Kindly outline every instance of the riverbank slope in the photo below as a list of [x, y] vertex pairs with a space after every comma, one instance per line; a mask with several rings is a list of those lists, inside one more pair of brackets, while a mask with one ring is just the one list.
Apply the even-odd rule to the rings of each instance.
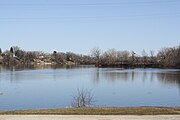
[[0, 115], [180, 115], [180, 107], [95, 107], [91, 108], [67, 108], [49, 109], [44, 109], [26, 110], [11, 110], [5, 111], [1, 110], [0, 113]]

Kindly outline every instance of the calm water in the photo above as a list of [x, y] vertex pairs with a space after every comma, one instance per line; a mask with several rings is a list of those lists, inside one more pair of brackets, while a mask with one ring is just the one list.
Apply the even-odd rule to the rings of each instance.
[[0, 95], [0, 110], [17, 109], [22, 109], [45, 108], [62, 108], [71, 106], [72, 97], [76, 92], [78, 88], [89, 89], [91, 89], [95, 99], [96, 100], [95, 105], [98, 106], [180, 106], [180, 71], [173, 69], [125, 69], [125, 70], [110, 68], [96, 68], [92, 66], [78, 66], [80, 67], [66, 68], [40, 68], [36, 69], [32, 68], [31, 69], [21, 68], [6, 68], [0, 67], [0, 91], [2, 95]]

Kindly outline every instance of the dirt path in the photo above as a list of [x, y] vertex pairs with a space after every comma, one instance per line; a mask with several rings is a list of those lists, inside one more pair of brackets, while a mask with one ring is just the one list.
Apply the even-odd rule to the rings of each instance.
[[105, 116], [101, 115], [97, 116], [99, 115], [85, 115], [87, 116], [81, 115], [0, 115], [0, 120], [180, 120], [180, 115], [160, 115], [154, 116], [150, 115], [142, 116], [135, 116], [133, 115], [134, 116], [126, 115], [109, 115]]

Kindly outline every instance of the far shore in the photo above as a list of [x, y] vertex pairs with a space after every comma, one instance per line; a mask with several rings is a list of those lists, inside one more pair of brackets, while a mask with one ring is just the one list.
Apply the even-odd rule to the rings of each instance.
[[25, 110], [0, 110], [0, 115], [180, 115], [180, 107], [168, 107], [148, 106], [144, 106], [142, 107], [96, 107], [78, 108], [61, 108], [47, 109], [43, 109]]

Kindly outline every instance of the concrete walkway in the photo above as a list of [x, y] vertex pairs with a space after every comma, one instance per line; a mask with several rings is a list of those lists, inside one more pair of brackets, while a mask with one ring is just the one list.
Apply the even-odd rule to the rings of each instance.
[[153, 116], [149, 115], [145, 116], [135, 116], [133, 115], [134, 116], [126, 115], [109, 115], [105, 116], [99, 115], [100, 116], [96, 115], [85, 115], [87, 116], [81, 115], [0, 115], [0, 120], [180, 120], [180, 115], [161, 115]]

